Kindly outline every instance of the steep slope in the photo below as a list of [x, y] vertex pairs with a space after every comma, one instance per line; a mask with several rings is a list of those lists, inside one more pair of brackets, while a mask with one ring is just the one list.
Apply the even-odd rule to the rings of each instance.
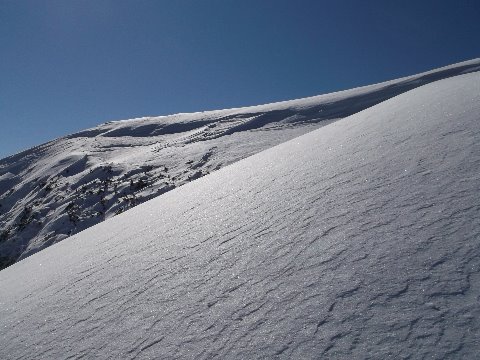
[[480, 60], [473, 60], [411, 77], [337, 93], [274, 104], [246, 108], [112, 122], [44, 144], [0, 161], [0, 269], [33, 253], [136, 205], [227, 165], [322, 126], [328, 120], [343, 118], [403, 92], [427, 83], [455, 75], [476, 71], [480, 68]]
[[0, 357], [5, 359], [24, 358], [213, 358], [242, 359], [289, 358], [378, 358], [475, 358], [480, 350], [480, 201], [480, 73], [452, 77], [410, 91], [354, 115], [236, 163], [132, 209], [38, 253], [0, 272]]

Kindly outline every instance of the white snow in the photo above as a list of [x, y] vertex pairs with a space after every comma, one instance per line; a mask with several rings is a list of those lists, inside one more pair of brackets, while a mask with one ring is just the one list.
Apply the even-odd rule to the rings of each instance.
[[136, 207], [27, 258], [0, 272], [0, 357], [5, 359], [28, 358], [156, 358], [181, 359], [350, 358], [354, 359], [417, 358], [475, 358], [480, 350], [480, 201], [480, 73], [471, 73], [440, 80], [404, 93], [358, 113], [240, 161]]
[[469, 72], [477, 71], [480, 67], [480, 60], [476, 59], [413, 76], [366, 87], [303, 99], [252, 107], [111, 122], [47, 143], [0, 161], [0, 269], [19, 259], [23, 258], [132, 207], [239, 160], [316, 129], [328, 123], [355, 113], [401, 93], [433, 81]]

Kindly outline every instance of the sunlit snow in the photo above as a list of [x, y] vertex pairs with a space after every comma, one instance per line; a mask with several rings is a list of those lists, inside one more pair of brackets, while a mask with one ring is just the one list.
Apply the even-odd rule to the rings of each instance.
[[276, 358], [295, 359], [476, 358], [480, 347], [480, 72], [452, 76], [411, 90], [355, 114], [237, 162], [162, 195], [84, 231], [0, 271], [0, 358], [73, 358], [257, 359]]
[[356, 89], [303, 99], [253, 107], [112, 122], [49, 142], [0, 161], [0, 269], [130, 208], [237, 161], [362, 110], [401, 93], [433, 81], [478, 70], [480, 63], [477, 59], [414, 76]]

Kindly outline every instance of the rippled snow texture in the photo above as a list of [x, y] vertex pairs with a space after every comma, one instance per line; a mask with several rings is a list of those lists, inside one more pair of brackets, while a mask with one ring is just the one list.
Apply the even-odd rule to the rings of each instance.
[[4, 359], [29, 358], [103, 358], [234, 359], [297, 358], [379, 359], [476, 358], [480, 350], [480, 75], [475, 73], [442, 80], [408, 92], [359, 113], [251, 157], [163, 195], [36, 254], [0, 272], [0, 357]]

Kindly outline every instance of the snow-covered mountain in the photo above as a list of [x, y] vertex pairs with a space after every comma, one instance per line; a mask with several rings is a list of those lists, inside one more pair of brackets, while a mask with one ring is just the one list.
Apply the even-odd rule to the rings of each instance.
[[310, 98], [254, 107], [111, 122], [33, 148], [0, 161], [0, 269], [13, 263], [121, 212], [218, 169], [278, 144], [316, 129], [332, 121], [351, 115], [399, 94], [434, 81], [465, 73], [477, 71], [480, 67], [480, 60], [473, 60], [421, 74], [376, 85]]
[[[97, 358], [228, 359], [336, 359], [422, 359], [477, 358], [480, 345], [480, 72], [460, 73], [479, 68], [476, 60], [465, 68], [318, 129], [247, 158], [173, 190], [88, 229], [0, 271], [0, 358], [5, 359]], [[201, 155], [192, 149], [211, 149], [209, 143], [200, 141], [178, 148], [165, 146], [212, 131], [206, 122], [195, 130], [186, 125], [211, 117], [218, 128], [226, 125], [224, 119], [246, 123], [246, 129], [256, 122], [237, 110], [226, 112], [177, 116], [187, 129], [183, 135], [168, 130], [156, 144], [132, 136], [133, 149], [124, 152], [126, 162], [134, 163], [147, 148]], [[104, 134], [111, 132], [123, 137], [127, 128], [149, 135], [162, 124], [167, 130], [171, 117], [103, 125], [80, 136], [72, 136], [43, 147], [45, 152], [60, 143], [83, 142], [93, 149], [94, 133], [104, 145], [97, 153], [106, 152], [106, 143], [119, 144]], [[328, 119], [342, 116], [340, 97], [345, 95], [345, 105], [357, 104], [352, 92], [317, 98], [256, 109], [265, 117], [276, 106], [295, 110], [308, 121], [319, 118], [322, 107], [339, 106]], [[219, 145], [198, 169], [210, 169], [207, 164], [221, 154], [243, 154], [239, 144], [230, 147]], [[399, 86], [393, 84], [355, 90], [365, 101]], [[274, 131], [235, 131], [235, 142], [276, 135]], [[73, 174], [94, 160], [78, 157]], [[177, 167], [187, 169], [200, 160], [196, 157], [193, 163]]]

